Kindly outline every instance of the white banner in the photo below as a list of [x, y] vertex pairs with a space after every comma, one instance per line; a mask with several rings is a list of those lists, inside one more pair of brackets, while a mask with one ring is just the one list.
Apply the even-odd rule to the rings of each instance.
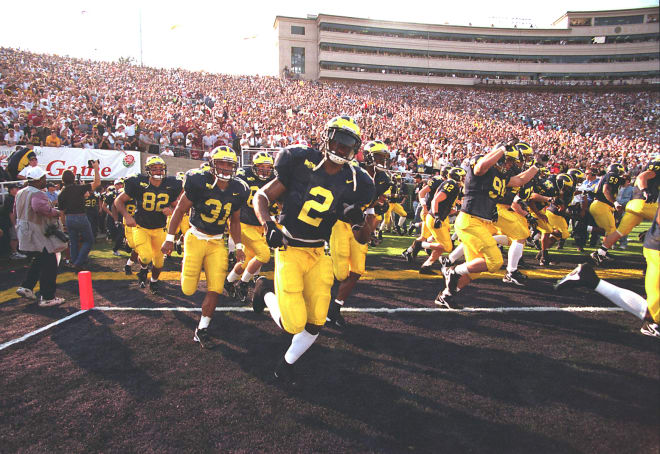
[[[112, 180], [140, 172], [140, 152], [91, 149], [69, 148], [35, 147], [34, 150], [38, 159], [38, 165], [46, 170], [48, 174], [48, 179], [61, 179], [62, 173], [69, 168], [76, 175], [80, 174], [83, 180], [93, 180], [93, 171], [88, 164], [89, 160], [99, 160], [101, 179]], [[0, 165], [5, 166], [8, 156], [14, 151], [15, 147], [0, 146]]]

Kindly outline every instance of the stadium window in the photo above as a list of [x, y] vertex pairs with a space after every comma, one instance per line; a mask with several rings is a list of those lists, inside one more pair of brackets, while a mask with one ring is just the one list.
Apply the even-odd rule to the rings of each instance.
[[592, 20], [591, 22], [591, 18], [571, 18], [569, 21], [569, 26], [591, 26]]
[[631, 24], [640, 24], [644, 22], [644, 15], [637, 15], [633, 16], [626, 16], [604, 17], [596, 17], [594, 20], [594, 25], [597, 26], [620, 25]]
[[648, 14], [647, 17], [647, 23], [657, 23], [659, 20], [659, 15], [657, 14]]
[[303, 26], [296, 26], [292, 25], [291, 28], [291, 34], [300, 35], [305, 35], [305, 27]]
[[301, 47], [291, 47], [291, 72], [298, 74], [305, 74], [305, 48]]

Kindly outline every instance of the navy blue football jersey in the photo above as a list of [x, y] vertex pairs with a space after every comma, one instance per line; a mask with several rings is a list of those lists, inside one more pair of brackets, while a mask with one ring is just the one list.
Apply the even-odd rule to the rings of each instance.
[[374, 200], [375, 188], [373, 179], [359, 166], [345, 165], [334, 175], [328, 174], [320, 164], [324, 157], [320, 151], [308, 147], [292, 146], [283, 150], [278, 154], [275, 164], [276, 177], [287, 189], [280, 199], [282, 203], [282, 210], [279, 220], [285, 233], [290, 239], [289, 244], [296, 246], [318, 247], [329, 240], [332, 228], [343, 212], [345, 204], [364, 207]]
[[238, 169], [237, 178], [245, 182], [249, 189], [249, 196], [246, 202], [246, 206], [241, 210], [240, 217], [240, 222], [248, 225], [259, 226], [261, 225], [257, 218], [254, 210], [253, 199], [257, 191], [264, 186], [274, 178], [274, 176], [267, 180], [260, 179], [253, 171], [252, 167], [248, 166]]
[[159, 186], [152, 185], [149, 180], [148, 176], [140, 174], [134, 175], [125, 180], [125, 190], [126, 194], [135, 200], [137, 208], [134, 217], [137, 225], [148, 229], [163, 228], [166, 226], [167, 218], [163, 213], [163, 209], [169, 206], [176, 201], [180, 194], [182, 189], [182, 183], [173, 176], [168, 176], [164, 178]]
[[373, 177], [375, 188], [375, 193], [374, 202], [389, 190], [388, 189], [392, 186], [392, 182], [386, 172], [378, 169], [375, 169], [374, 179]]
[[[660, 226], [657, 221], [659, 207], [655, 214], [654, 220], [648, 232], [646, 233], [645, 238], [643, 245], [644, 248], [654, 250], [660, 250]], [[660, 195], [655, 201], [660, 205]]]
[[[659, 191], [660, 187], [660, 159], [656, 159], [656, 160], [649, 162], [642, 172], [649, 171], [653, 171], [656, 175], [651, 179], [647, 180], [647, 190], [651, 195], [651, 203], [658, 198]], [[633, 191], [633, 195], [632, 199], [645, 199], [643, 192], [635, 185]]]
[[216, 178], [209, 172], [195, 172], [187, 175], [184, 188], [186, 197], [193, 203], [193, 209], [190, 218], [190, 223], [204, 233], [211, 235], [218, 235], [224, 233], [231, 214], [243, 206], [250, 195], [250, 190], [245, 182], [236, 178], [229, 181], [226, 189], [222, 190], [215, 184]]
[[462, 201], [461, 211], [474, 216], [489, 220], [493, 220], [496, 213], [496, 205], [502, 198], [505, 194], [507, 185], [509, 178], [498, 170], [495, 166], [491, 167], [484, 175], [478, 176], [474, 174], [474, 164], [467, 169], [464, 187], [464, 195]]
[[614, 205], [604, 196], [604, 189], [606, 184], [611, 186], [612, 196], [616, 199], [618, 192], [619, 188], [624, 182], [623, 178], [613, 173], [607, 173], [601, 178], [595, 193], [595, 199], [611, 206]]

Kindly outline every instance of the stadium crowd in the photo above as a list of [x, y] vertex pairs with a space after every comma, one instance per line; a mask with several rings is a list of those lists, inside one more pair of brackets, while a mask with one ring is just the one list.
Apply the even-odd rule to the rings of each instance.
[[278, 148], [302, 141], [313, 145], [321, 142], [324, 124], [332, 113], [342, 112], [353, 115], [360, 124], [365, 140], [382, 139], [391, 149], [392, 169], [404, 171], [438, 170], [450, 161], [457, 162], [509, 137], [525, 137], [534, 148], [550, 155], [550, 168], [555, 174], [568, 168], [604, 163], [626, 153], [630, 172], [635, 175], [652, 154], [660, 151], [660, 106], [656, 93], [568, 93], [483, 90], [338, 82], [307, 82], [259, 76], [233, 76], [76, 59], [1, 48], [0, 56], [0, 145], [30, 144], [47, 146], [137, 150], [168, 155], [204, 158], [217, 146]]

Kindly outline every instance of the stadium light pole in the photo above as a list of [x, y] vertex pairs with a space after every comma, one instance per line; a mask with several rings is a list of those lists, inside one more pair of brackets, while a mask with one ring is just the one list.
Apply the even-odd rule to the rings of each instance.
[[140, 60], [140, 65], [142, 68], [143, 64], [143, 57], [142, 36], [142, 21], [141, 8], [139, 11], [139, 40]]

